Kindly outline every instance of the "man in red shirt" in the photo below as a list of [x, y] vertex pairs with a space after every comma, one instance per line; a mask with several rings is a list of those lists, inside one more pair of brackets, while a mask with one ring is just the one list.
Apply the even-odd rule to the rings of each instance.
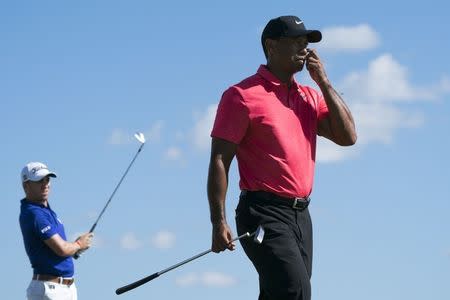
[[[303, 21], [294, 16], [282, 16], [269, 21], [262, 34], [261, 41], [268, 64], [260, 66], [256, 74], [231, 87], [225, 91], [219, 104], [212, 133], [211, 155], [207, 185], [212, 227], [212, 251], [234, 250], [231, 230], [226, 221], [225, 200], [228, 183], [228, 172], [232, 159], [236, 156], [239, 168], [241, 196], [236, 212], [236, 222], [238, 234], [254, 231], [261, 224], [265, 230], [265, 238], [260, 246], [248, 240], [240, 240], [244, 250], [254, 265], [259, 275], [260, 287], [259, 299], [287, 300], [294, 299], [310, 300], [311, 296], [310, 280], [312, 265], [312, 227], [308, 207], [313, 183], [317, 135], [327, 138], [339, 145], [346, 146], [353, 145], [356, 141], [355, 125], [350, 111], [340, 96], [331, 85], [316, 50], [307, 48], [308, 43], [320, 42], [322, 36], [319, 30], [306, 30]], [[311, 77], [320, 88], [320, 92], [296, 82], [294, 74], [302, 70], [305, 65]]]

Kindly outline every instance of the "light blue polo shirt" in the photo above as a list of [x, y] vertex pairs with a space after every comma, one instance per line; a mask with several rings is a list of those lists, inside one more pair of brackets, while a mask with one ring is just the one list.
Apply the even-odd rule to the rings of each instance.
[[42, 274], [66, 277], [73, 277], [74, 271], [74, 266], [72, 257], [62, 257], [53, 252], [44, 242], [55, 234], [59, 234], [66, 241], [66, 237], [63, 224], [57, 217], [56, 213], [49, 206], [45, 207], [44, 205], [32, 202], [22, 198], [21, 203], [21, 210], [19, 220], [26, 252], [30, 260], [34, 274]]

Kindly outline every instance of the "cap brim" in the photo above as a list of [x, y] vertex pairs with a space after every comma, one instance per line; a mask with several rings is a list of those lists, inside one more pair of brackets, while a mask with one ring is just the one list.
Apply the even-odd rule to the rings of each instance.
[[320, 31], [316, 30], [311, 30], [308, 34], [307, 36], [310, 43], [316, 43], [321, 41], [322, 37], [322, 35]]
[[40, 170], [34, 174], [35, 175], [31, 177], [27, 180], [32, 181], [39, 181], [43, 179], [43, 178], [47, 176], [55, 178], [58, 176], [53, 172], [51, 172], [46, 169], [42, 169]]
[[298, 31], [291, 34], [288, 36], [294, 37], [303, 36], [307, 36], [308, 40], [308, 42], [312, 43], [316, 43], [321, 41], [322, 37], [322, 35], [320, 31], [318, 30], [300, 30], [302, 31]]

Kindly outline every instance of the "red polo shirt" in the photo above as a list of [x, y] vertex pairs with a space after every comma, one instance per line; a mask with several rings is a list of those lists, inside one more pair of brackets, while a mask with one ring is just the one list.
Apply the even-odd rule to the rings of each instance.
[[216, 117], [211, 136], [229, 141], [238, 145], [236, 154], [240, 176], [240, 190], [266, 191], [287, 197], [301, 197], [308, 196], [311, 192], [313, 183], [316, 147], [317, 125], [319, 120], [327, 116], [328, 110], [322, 95], [312, 88], [300, 85], [294, 81], [290, 88], [278, 80], [265, 66], [261, 65], [256, 74], [231, 87], [225, 91], [219, 104]]

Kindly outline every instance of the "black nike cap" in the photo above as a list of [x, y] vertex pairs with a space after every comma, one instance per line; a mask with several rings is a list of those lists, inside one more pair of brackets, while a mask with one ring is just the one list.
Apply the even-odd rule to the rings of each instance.
[[322, 33], [318, 30], [310, 30], [306, 29], [303, 21], [296, 16], [281, 16], [270, 20], [265, 27], [262, 34], [261, 39], [263, 46], [267, 38], [273, 39], [277, 39], [281, 37], [292, 37], [305, 36], [308, 38], [308, 42], [313, 43], [319, 42], [322, 38]]

